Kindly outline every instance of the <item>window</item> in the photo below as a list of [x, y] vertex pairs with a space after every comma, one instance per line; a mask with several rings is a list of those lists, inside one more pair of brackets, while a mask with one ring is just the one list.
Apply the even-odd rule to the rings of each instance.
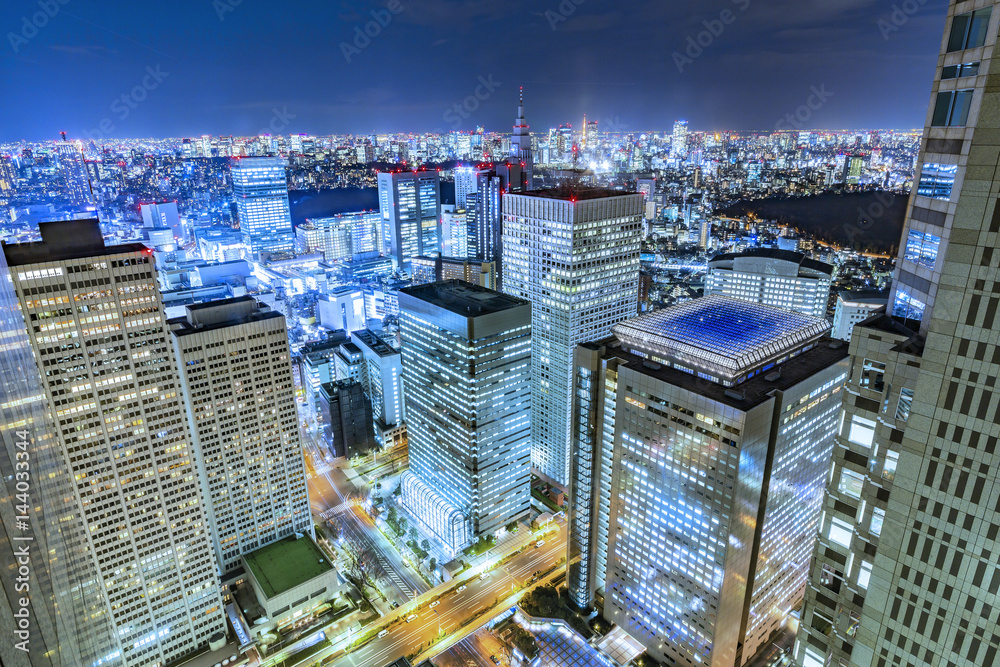
[[860, 473], [846, 469], [841, 472], [838, 488], [840, 492], [857, 499], [860, 499], [864, 485], [864, 476]]
[[899, 455], [898, 452], [887, 450], [883, 467], [882, 478], [890, 482], [894, 480], [894, 476], [898, 462]]
[[984, 46], [991, 13], [991, 8], [986, 8], [954, 16], [946, 52], [951, 52]]
[[957, 65], [946, 66], [942, 68], [942, 72], [941, 79], [944, 80], [978, 75], [980, 62], [971, 62]]
[[848, 436], [850, 442], [867, 448], [871, 448], [874, 440], [875, 426], [875, 422], [857, 415], [853, 415]]
[[972, 89], [953, 91], [943, 91], [938, 93], [931, 122], [931, 126], [965, 126], [967, 122], [973, 94]]
[[828, 536], [830, 540], [846, 548], [850, 548], [851, 540], [853, 533], [852, 528], [850, 524], [836, 517], [831, 517], [831, 521]]
[[927, 304], [901, 290], [896, 293], [892, 315], [898, 317], [906, 319], [921, 320]]
[[877, 507], [874, 507], [869, 532], [874, 536], [880, 536], [885, 516], [885, 510]]
[[935, 235], [911, 229], [908, 233], [906, 249], [904, 255], [905, 259], [930, 269], [934, 268], [938, 254], [941, 238]]
[[866, 358], [863, 363], [862, 372], [859, 384], [862, 388], [866, 388], [881, 393], [884, 389], [884, 379], [885, 363], [872, 360]]
[[862, 589], [867, 589], [870, 581], [873, 564], [867, 561], [862, 561], [859, 569], [858, 584]]
[[823, 657], [812, 648], [807, 647], [805, 651], [803, 662], [803, 667], [824, 667]]
[[907, 421], [910, 411], [914, 394], [913, 389], [901, 388], [895, 418], [902, 421]]
[[946, 200], [950, 200], [957, 170], [957, 165], [934, 163], [924, 163], [918, 185], [918, 195]]

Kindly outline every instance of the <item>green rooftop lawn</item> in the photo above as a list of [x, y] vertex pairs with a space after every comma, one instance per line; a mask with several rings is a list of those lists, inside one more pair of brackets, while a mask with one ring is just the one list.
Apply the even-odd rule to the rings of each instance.
[[331, 565], [326, 557], [307, 535], [297, 540], [292, 535], [243, 557], [267, 598], [272, 598], [332, 569]]

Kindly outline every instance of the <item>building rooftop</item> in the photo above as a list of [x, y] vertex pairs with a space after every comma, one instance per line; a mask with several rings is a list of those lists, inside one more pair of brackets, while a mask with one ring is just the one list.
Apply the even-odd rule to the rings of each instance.
[[148, 254], [152, 252], [143, 243], [130, 243], [106, 247], [97, 218], [86, 219], [46, 222], [38, 224], [42, 241], [17, 244], [3, 244], [3, 250], [9, 267], [48, 262], [55, 262], [68, 260], [128, 253], [144, 252]]
[[889, 296], [887, 292], [870, 291], [853, 291], [845, 290], [838, 293], [838, 298], [846, 303], [868, 305], [886, 305], [888, 301]]
[[405, 288], [399, 292], [458, 314], [469, 317], [491, 314], [512, 308], [530, 305], [528, 301], [460, 280], [454, 279]]
[[760, 258], [778, 260], [798, 265], [803, 268], [809, 269], [832, 276], [834, 266], [808, 257], [802, 253], [774, 248], [758, 248], [739, 253], [725, 253], [717, 255], [708, 262], [710, 267], [747, 258]]
[[244, 556], [246, 564], [267, 598], [272, 598], [304, 583], [333, 569], [326, 557], [310, 537], [304, 536], [298, 539], [293, 535], [273, 543]]
[[529, 191], [522, 193], [526, 196], [573, 201], [580, 201], [622, 196], [639, 194], [639, 193], [596, 187], [564, 185], [558, 187]]
[[613, 327], [614, 334], [624, 345], [642, 349], [727, 379], [734, 379], [746, 371], [771, 359], [775, 359], [824, 335], [831, 327], [826, 320], [779, 308], [719, 295], [710, 295], [622, 322]]
[[385, 342], [374, 332], [369, 329], [352, 332], [351, 337], [363, 344], [380, 357], [399, 355], [400, 351], [393, 348]]
[[168, 320], [172, 333], [179, 337], [254, 322], [283, 318], [282, 314], [258, 302], [252, 296], [242, 296], [225, 299], [213, 300], [186, 305], [186, 316]]

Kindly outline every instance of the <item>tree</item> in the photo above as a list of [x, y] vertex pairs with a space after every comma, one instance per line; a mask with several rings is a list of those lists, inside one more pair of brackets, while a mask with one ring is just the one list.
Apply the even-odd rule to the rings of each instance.
[[430, 551], [430, 545], [429, 541], [425, 538], [421, 543], [420, 545], [423, 551], [428, 552]]
[[405, 517], [399, 517], [397, 524], [397, 534], [401, 536], [405, 534], [407, 529], [408, 521]]
[[436, 571], [437, 566], [437, 562], [436, 558], [431, 558], [429, 562], [429, 564], [428, 569], [432, 572]]
[[510, 522], [506, 525], [506, 529], [508, 532], [512, 532], [516, 530], [518, 525], [516, 520]]
[[409, 533], [410, 538], [416, 545], [416, 541], [419, 535], [417, 530], [415, 527], [411, 527]]

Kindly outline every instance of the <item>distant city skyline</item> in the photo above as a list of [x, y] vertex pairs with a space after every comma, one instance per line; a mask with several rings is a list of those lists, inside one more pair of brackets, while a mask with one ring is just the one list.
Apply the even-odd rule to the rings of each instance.
[[[910, 13], [894, 4], [862, 0], [839, 4], [714, 0], [697, 8], [648, 1], [621, 7], [577, 0], [480, 6], [451, 0], [428, 0], [412, 7], [405, 1], [344, 0], [336, 5], [295, 9], [228, 0], [175, 7], [146, 7], [140, 12], [122, 2], [55, 4], [43, 18], [39, 3], [20, 0], [5, 7], [5, 120], [0, 141], [44, 141], [65, 130], [71, 138], [184, 137], [206, 134], [423, 132], [475, 129], [507, 130], [511, 108], [521, 85], [534, 131], [588, 118], [629, 132], [667, 128], [679, 117], [689, 120], [692, 130], [772, 130], [813, 96], [809, 117], [784, 129], [923, 127], [945, 0], [928, 0]], [[295, 41], [276, 39], [295, 31]]]

